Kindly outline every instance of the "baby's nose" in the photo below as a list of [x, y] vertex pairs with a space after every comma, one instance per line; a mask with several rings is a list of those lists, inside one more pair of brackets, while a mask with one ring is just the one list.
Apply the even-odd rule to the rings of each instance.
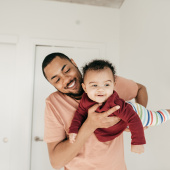
[[103, 87], [98, 87], [98, 91], [104, 91]]

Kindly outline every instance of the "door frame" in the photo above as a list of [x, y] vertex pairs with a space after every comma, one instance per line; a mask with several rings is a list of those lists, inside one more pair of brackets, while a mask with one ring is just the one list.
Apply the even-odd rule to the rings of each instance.
[[[14, 142], [16, 138], [17, 138], [19, 137], [15, 135], [15, 122], [13, 118], [15, 117], [16, 113], [15, 105], [13, 104], [12, 103], [13, 109], [13, 113], [9, 119], [9, 120], [13, 120], [11, 121], [10, 134], [10, 141], [9, 139], [10, 145], [10, 156], [9, 154], [10, 163], [9, 168], [10, 170], [14, 168], [15, 169], [14, 161], [16, 156], [16, 153], [14, 147], [15, 149], [15, 142]], [[16, 35], [12, 35], [0, 34], [0, 44], [13, 45], [14, 45], [16, 50], [15, 57], [17, 60], [18, 41], [18, 36]], [[13, 83], [14, 89], [14, 94], [12, 95], [15, 95], [16, 88], [15, 83]], [[15, 79], [17, 75], [16, 74], [16, 69], [12, 71], [14, 72], [12, 73], [15, 73]]]

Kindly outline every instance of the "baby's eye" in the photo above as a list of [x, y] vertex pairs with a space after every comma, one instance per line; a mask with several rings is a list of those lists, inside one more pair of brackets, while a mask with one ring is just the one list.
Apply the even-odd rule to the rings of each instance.
[[110, 84], [105, 84], [105, 86], [110, 86]]
[[91, 86], [93, 87], [97, 87], [97, 85], [95, 84], [93, 85]]

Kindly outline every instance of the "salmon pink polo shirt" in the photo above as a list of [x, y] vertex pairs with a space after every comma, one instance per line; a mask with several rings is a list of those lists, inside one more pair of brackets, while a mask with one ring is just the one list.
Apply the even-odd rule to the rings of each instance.
[[[113, 140], [105, 142], [100, 142], [93, 133], [79, 152], [76, 157], [72, 159], [69, 163], [64, 166], [65, 170], [123, 170], [127, 170], [124, 158], [123, 134], [117, 137]], [[60, 142], [64, 140], [68, 137], [69, 128], [71, 124], [74, 114], [77, 108], [78, 108], [79, 102], [70, 97], [59, 92], [53, 92], [46, 100], [45, 117], [44, 140], [47, 143], [56, 142]], [[138, 88], [136, 83], [131, 80], [116, 76], [116, 83], [115, 88], [121, 99], [122, 97], [125, 101], [133, 99], [137, 94]]]

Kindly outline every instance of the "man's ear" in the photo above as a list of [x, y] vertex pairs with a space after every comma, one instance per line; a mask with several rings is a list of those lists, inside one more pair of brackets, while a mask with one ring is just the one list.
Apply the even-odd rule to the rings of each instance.
[[77, 65], [73, 59], [72, 58], [70, 59], [73, 64], [73, 65], [77, 67]]
[[86, 91], [86, 87], [84, 83], [81, 84], [84, 91], [84, 92], [88, 93]]

